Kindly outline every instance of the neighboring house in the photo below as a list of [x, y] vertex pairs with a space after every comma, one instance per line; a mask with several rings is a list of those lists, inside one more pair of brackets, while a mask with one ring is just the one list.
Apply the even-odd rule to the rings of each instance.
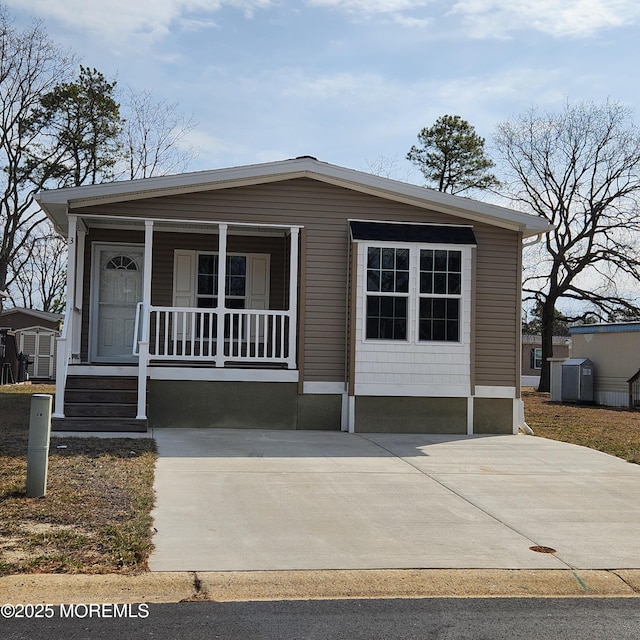
[[[523, 417], [520, 396], [520, 313], [522, 240], [548, 231], [547, 221], [530, 215], [301, 157], [280, 162], [41, 192], [37, 200], [59, 231], [69, 238], [69, 264], [65, 331], [60, 343], [55, 415], [57, 428], [114, 428], [179, 427], [246, 427], [452, 433], [514, 433]], [[126, 404], [131, 422], [107, 419]], [[108, 407], [108, 395], [121, 400]]]
[[[15, 331], [18, 351], [29, 356], [30, 365], [28, 370], [30, 378], [47, 380], [55, 378], [56, 366], [56, 341], [60, 334], [63, 322], [63, 315], [31, 309], [17, 307], [4, 310], [0, 315], [0, 327]], [[17, 376], [17, 372], [13, 372], [13, 376]]]
[[629, 406], [629, 381], [640, 369], [640, 322], [626, 322], [622, 323], [597, 324], [571, 327], [569, 330], [572, 338], [572, 358], [587, 358], [594, 363], [594, 399], [597, 404], [612, 406]]
[[[521, 382], [522, 386], [538, 386], [540, 379], [540, 371], [542, 367], [542, 343], [541, 336], [537, 335], [522, 334], [522, 377]], [[553, 352], [552, 357], [557, 358], [566, 358], [570, 357], [571, 347], [571, 337], [553, 336]]]

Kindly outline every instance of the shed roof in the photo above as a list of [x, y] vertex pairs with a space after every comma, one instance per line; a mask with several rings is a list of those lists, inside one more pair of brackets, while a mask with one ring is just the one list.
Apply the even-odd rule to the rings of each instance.
[[18, 313], [24, 314], [36, 318], [54, 322], [63, 320], [63, 314], [55, 313], [20, 307], [16, 307], [9, 309], [4, 309], [0, 315], [4, 317]]
[[569, 330], [570, 334], [582, 334], [605, 333], [632, 332], [640, 332], [640, 322], [626, 322], [622, 323], [603, 323], [570, 327]]

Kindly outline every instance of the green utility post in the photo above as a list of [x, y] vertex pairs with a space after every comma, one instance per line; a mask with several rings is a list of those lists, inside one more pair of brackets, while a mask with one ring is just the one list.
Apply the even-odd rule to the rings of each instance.
[[52, 396], [47, 394], [33, 394], [31, 402], [27, 463], [27, 470], [26, 493], [27, 497], [42, 497], [46, 495], [46, 490], [51, 424], [52, 402]]

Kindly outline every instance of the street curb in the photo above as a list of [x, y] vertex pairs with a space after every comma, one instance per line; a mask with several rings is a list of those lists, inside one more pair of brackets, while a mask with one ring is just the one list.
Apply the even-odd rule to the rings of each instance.
[[337, 570], [303, 571], [183, 572], [155, 572], [130, 576], [102, 575], [23, 574], [0, 577], [0, 604], [169, 603], [199, 601], [225, 602], [290, 600], [457, 597], [640, 597], [640, 570], [564, 570], [416, 569], [412, 570]]

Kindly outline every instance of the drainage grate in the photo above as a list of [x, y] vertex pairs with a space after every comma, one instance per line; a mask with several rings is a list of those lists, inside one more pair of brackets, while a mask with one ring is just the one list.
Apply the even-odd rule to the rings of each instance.
[[538, 546], [534, 546], [530, 547], [530, 551], [531, 550], [538, 553], [542, 553], [551, 554], [556, 553], [556, 550], [550, 547], [537, 545]]

